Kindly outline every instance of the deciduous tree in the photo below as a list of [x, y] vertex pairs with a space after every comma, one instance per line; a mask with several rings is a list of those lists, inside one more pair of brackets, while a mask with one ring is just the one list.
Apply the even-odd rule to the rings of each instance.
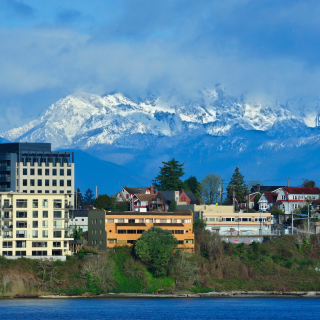
[[220, 176], [215, 174], [216, 173], [210, 173], [212, 174], [208, 174], [202, 179], [201, 184], [201, 194], [207, 204], [212, 204], [218, 201], [219, 197], [219, 186], [221, 183], [221, 178]]
[[147, 264], [150, 270], [156, 277], [165, 276], [167, 275], [169, 269], [168, 267], [170, 260], [173, 256], [173, 253], [177, 246], [178, 242], [169, 230], [165, 230], [157, 227], [151, 227], [150, 229], [144, 232], [136, 243], [135, 248], [135, 253], [143, 263]]

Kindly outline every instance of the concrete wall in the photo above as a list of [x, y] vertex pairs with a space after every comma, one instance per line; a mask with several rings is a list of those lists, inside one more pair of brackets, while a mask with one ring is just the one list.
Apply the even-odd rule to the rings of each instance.
[[88, 245], [91, 247], [97, 248], [99, 250], [106, 250], [107, 246], [107, 235], [105, 227], [105, 221], [106, 217], [105, 212], [104, 210], [90, 210], [88, 214]]

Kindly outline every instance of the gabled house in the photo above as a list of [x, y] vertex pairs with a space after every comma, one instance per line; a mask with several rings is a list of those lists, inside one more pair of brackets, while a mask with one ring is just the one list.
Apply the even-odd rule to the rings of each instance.
[[125, 186], [122, 190], [118, 192], [116, 196], [118, 202], [119, 201], [128, 201], [132, 198], [134, 194], [156, 194], [154, 186], [153, 185], [149, 187], [129, 187]]
[[283, 187], [278, 194], [277, 201], [279, 204], [279, 209], [283, 210], [285, 214], [290, 214], [296, 209], [300, 208], [306, 205], [308, 200], [319, 200], [320, 196], [320, 188], [303, 188], [287, 187]]
[[143, 212], [152, 211], [154, 207], [154, 200], [156, 196], [155, 194], [134, 194], [131, 199], [130, 204], [130, 211], [141, 212]]
[[268, 192], [264, 192], [266, 193], [263, 193], [258, 202], [259, 207], [259, 211], [270, 211], [273, 205], [277, 200], [277, 193]]
[[255, 205], [254, 199], [256, 195], [266, 193], [273, 193], [278, 194], [281, 190], [284, 187], [282, 186], [260, 186], [260, 184], [256, 184], [258, 185], [251, 186], [251, 187], [249, 190], [249, 208], [252, 209], [256, 206]]
[[156, 209], [161, 211], [168, 212], [172, 199], [174, 198], [177, 203], [177, 205], [185, 205], [196, 204], [196, 199], [193, 194], [192, 191], [184, 191], [184, 189], [179, 190], [181, 191], [158, 191], [157, 196], [156, 194], [155, 199]]

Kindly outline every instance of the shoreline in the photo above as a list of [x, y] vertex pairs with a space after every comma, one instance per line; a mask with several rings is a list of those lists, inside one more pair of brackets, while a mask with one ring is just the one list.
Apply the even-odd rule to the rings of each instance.
[[242, 298], [246, 297], [250, 298], [255, 297], [282, 297], [293, 298], [291, 297], [308, 298], [320, 298], [320, 291], [300, 291], [294, 292], [260, 291], [230, 291], [226, 292], [220, 292], [198, 293], [184, 293], [162, 294], [133, 293], [109, 293], [97, 295], [87, 294], [81, 296], [53, 295], [20, 295], [12, 296], [0, 297], [0, 299], [66, 299], [101, 298], [168, 298], [234, 298]]

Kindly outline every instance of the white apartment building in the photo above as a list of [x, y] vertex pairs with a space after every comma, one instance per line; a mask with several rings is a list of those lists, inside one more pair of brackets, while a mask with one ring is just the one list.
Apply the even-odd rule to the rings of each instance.
[[8, 192], [31, 193], [39, 194], [43, 193], [50, 194], [68, 194], [68, 205], [74, 206], [74, 152], [63, 152], [51, 151], [51, 143], [7, 143], [5, 144], [0, 144], [0, 192]]
[[69, 236], [69, 198], [68, 194], [32, 194], [12, 192], [0, 192], [0, 254], [9, 258], [17, 258], [23, 256], [29, 258], [51, 258], [65, 260], [67, 255], [72, 254], [69, 250], [69, 240], [71, 240]]

